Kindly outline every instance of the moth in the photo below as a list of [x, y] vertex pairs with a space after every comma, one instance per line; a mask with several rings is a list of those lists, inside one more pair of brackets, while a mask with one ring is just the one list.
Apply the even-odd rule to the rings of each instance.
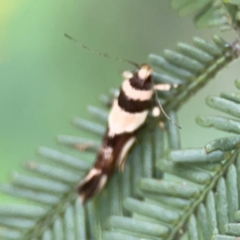
[[[151, 111], [154, 117], [159, 116], [161, 111], [169, 118], [163, 110], [156, 94], [156, 90], [168, 91], [172, 86], [168, 84], [162, 84], [154, 85], [152, 78], [152, 68], [146, 64], [139, 65], [131, 61], [123, 59], [119, 59], [129, 62], [137, 68], [133, 72], [127, 71], [123, 73], [124, 80], [122, 82], [118, 96], [114, 99], [112, 105], [108, 118], [107, 128], [100, 148], [97, 154], [95, 163], [92, 168], [80, 183], [77, 189], [82, 203], [83, 204], [102, 190], [117, 167], [121, 171], [123, 171], [127, 154], [135, 142], [136, 140], [136, 131], [144, 124], [149, 113]], [[66, 34], [65, 36], [78, 43], [75, 39]], [[109, 57], [109, 55], [100, 53], [97, 54]], [[83, 47], [88, 50], [90, 49], [84, 45], [80, 44]]]

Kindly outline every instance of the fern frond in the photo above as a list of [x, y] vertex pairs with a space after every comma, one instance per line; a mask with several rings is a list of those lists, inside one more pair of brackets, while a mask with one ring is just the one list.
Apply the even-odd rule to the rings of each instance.
[[[239, 152], [240, 142], [239, 136], [231, 136], [212, 141], [203, 148], [197, 149], [173, 150], [168, 153], [165, 159], [161, 159], [157, 161], [157, 167], [161, 170], [175, 177], [175, 181], [160, 180], [149, 178], [142, 179], [139, 186], [143, 200], [136, 200], [132, 198], [125, 199], [124, 207], [133, 212], [132, 219], [144, 219], [153, 224], [154, 227], [148, 226], [148, 231], [143, 232], [146, 238], [153, 239], [180, 239], [183, 234], [187, 234], [190, 240], [207, 239], [222, 240], [237, 239], [240, 233], [239, 223], [240, 185], [239, 179], [240, 173], [240, 156]], [[210, 100], [210, 106], [234, 117], [238, 117], [234, 121], [239, 122], [239, 113], [236, 111], [239, 107], [238, 95], [233, 93], [223, 93], [220, 98], [214, 97], [214, 104]], [[208, 117], [198, 117], [197, 122], [204, 126], [211, 126], [224, 131], [232, 128], [232, 122], [225, 117], [223, 125], [221, 116], [212, 118], [210, 124]], [[120, 224], [118, 226], [110, 221], [110, 225], [114, 232], [129, 231]], [[163, 232], [154, 232], [157, 223], [160, 228], [164, 226], [168, 228]], [[219, 164], [217, 169], [206, 169], [203, 165]], [[125, 217], [119, 217], [117, 221], [125, 221]], [[227, 95], [228, 97], [227, 104], [223, 104]], [[240, 87], [240, 81], [236, 81], [236, 86]], [[132, 236], [134, 231], [130, 231], [129, 236]], [[109, 239], [107, 231], [105, 239]], [[219, 117], [222, 121], [217, 121]], [[109, 233], [113, 236], [113, 232]]]
[[[112, 232], [105, 232], [104, 239], [119, 239], [127, 235], [129, 239], [137, 239], [141, 237], [148, 239], [157, 239], [166, 238], [175, 235], [183, 221], [179, 226], [178, 222], [181, 217], [182, 207], [186, 208], [193, 203], [193, 199], [201, 195], [201, 190], [198, 186], [181, 184], [171, 182], [155, 180], [162, 176], [162, 170], [156, 169], [155, 164], [158, 159], [164, 157], [165, 150], [163, 132], [158, 125], [159, 119], [148, 118], [146, 125], [138, 132], [138, 143], [134, 146], [127, 159], [124, 174], [116, 173], [102, 193], [83, 208], [76, 199], [75, 187], [91, 166], [94, 160], [96, 152], [100, 143], [99, 139], [105, 130], [107, 111], [99, 108], [91, 107], [90, 111], [98, 121], [93, 122], [78, 118], [74, 119], [73, 123], [76, 127], [95, 135], [98, 140], [81, 138], [74, 136], [59, 136], [59, 142], [67, 147], [77, 149], [82, 159], [54, 150], [42, 146], [37, 153], [44, 158], [46, 163], [31, 162], [26, 165], [27, 173], [14, 175], [12, 183], [4, 185], [1, 189], [7, 194], [33, 202], [32, 208], [36, 208], [35, 215], [29, 214], [31, 208], [25, 208], [17, 214], [13, 214], [12, 205], [0, 209], [0, 236], [4, 239], [19, 239], [23, 240], [42, 239], [102, 239], [102, 231], [108, 228], [119, 229], [116, 233]], [[168, 94], [159, 93], [165, 108], [177, 123], [176, 111], [180, 106], [211, 79], [220, 70], [238, 56], [237, 42], [231, 46], [218, 37], [214, 37], [212, 44], [198, 38], [193, 39], [193, 46], [181, 43], [177, 47], [176, 51], [165, 50], [164, 57], [151, 54], [149, 58], [151, 63], [161, 70], [154, 73], [155, 84], [164, 82], [180, 84], [179, 88], [171, 90]], [[181, 170], [189, 180], [202, 185], [211, 182], [211, 176], [206, 173], [198, 173], [196, 169], [194, 175], [182, 165]], [[178, 129], [167, 123], [167, 128], [170, 149], [180, 149], [180, 135]], [[174, 163], [166, 161], [158, 161], [158, 167], [167, 172], [172, 171], [176, 172]], [[153, 207], [151, 201], [141, 202], [144, 197], [172, 205], [174, 209], [168, 209], [159, 205]], [[146, 180], [141, 180], [141, 188], [137, 188], [139, 181], [143, 177], [155, 183], [149, 185], [148, 193], [145, 192], [144, 184]], [[108, 106], [115, 92], [111, 90], [110, 94], [101, 98], [104, 105]], [[202, 169], [221, 169], [222, 165], [214, 162], [208, 167], [202, 167]], [[131, 212], [135, 212], [134, 218], [130, 218]], [[147, 215], [136, 219], [135, 215]], [[112, 215], [117, 215], [111, 218], [108, 223], [107, 218]], [[158, 191], [163, 191], [161, 198]], [[159, 216], [154, 212], [161, 212]], [[156, 189], [155, 182], [159, 185]], [[144, 209], [140, 205], [144, 203]], [[82, 149], [87, 151], [81, 153]]]
[[[154, 73], [155, 82], [169, 81], [177, 83], [182, 82], [178, 89], [177, 94], [173, 94], [163, 99], [165, 107], [169, 110], [178, 108], [185, 100], [189, 99], [189, 96], [207, 83], [211, 79], [227, 64], [235, 58], [239, 56], [239, 42], [237, 41], [230, 45], [228, 44], [222, 39], [214, 35], [213, 39], [213, 43], [209, 43], [199, 38], [193, 38], [193, 46], [183, 43], [177, 43], [177, 51], [172, 54], [172, 58], [165, 50], [165, 58], [151, 54], [150, 53], [149, 59], [152, 64], [168, 74]], [[202, 65], [202, 68], [197, 71], [189, 70], [189, 62], [197, 63]], [[172, 100], [174, 96], [175, 101]]]
[[240, 17], [239, 19], [240, 11], [240, 5], [239, 1], [217, 0], [192, 0], [188, 1], [184, 0], [172, 0], [171, 4], [174, 10], [178, 12], [181, 17], [184, 17], [190, 14], [194, 13], [194, 21], [197, 27], [218, 27], [222, 30], [237, 29], [235, 30], [239, 31], [240, 24]]

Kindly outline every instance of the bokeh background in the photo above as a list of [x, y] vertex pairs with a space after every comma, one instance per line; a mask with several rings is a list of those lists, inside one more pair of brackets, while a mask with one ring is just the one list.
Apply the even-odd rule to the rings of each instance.
[[[95, 56], [85, 51], [70, 41], [63, 37], [64, 32], [68, 33], [94, 49], [109, 53], [113, 55], [130, 59], [140, 63], [146, 62], [148, 53], [161, 54], [165, 48], [173, 49], [178, 41], [190, 43], [193, 36], [198, 36], [210, 40], [215, 33], [220, 34], [217, 29], [205, 30], [196, 30], [190, 18], [180, 20], [177, 15], [171, 8], [169, 0], [101, 0], [97, 1], [89, 0], [39, 0], [0, 0], [0, 125], [0, 183], [8, 181], [12, 171], [18, 171], [27, 160], [34, 160], [36, 150], [39, 145], [54, 146], [57, 134], [75, 134], [79, 133], [70, 124], [70, 120], [75, 116], [88, 117], [87, 110], [87, 105], [99, 105], [98, 98], [101, 93], [106, 93], [110, 87], [118, 87], [122, 80], [120, 75], [122, 71], [133, 68], [127, 64]], [[200, 147], [212, 139], [223, 135], [215, 130], [203, 129], [195, 124], [195, 116], [214, 112], [205, 105], [205, 97], [211, 94], [218, 95], [222, 90], [229, 91], [235, 91], [233, 83], [240, 75], [236, 62], [217, 75], [215, 79], [183, 106], [179, 113], [179, 120], [182, 127], [182, 147]], [[234, 40], [234, 33], [230, 32], [221, 35], [228, 40]], [[9, 197], [0, 194], [0, 202], [15, 201]]]

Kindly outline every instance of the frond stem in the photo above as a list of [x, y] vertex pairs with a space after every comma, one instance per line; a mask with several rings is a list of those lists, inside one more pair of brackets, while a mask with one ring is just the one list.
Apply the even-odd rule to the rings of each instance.
[[215, 176], [213, 176], [212, 180], [202, 191], [198, 198], [198, 199], [195, 200], [187, 211], [182, 215], [181, 219], [175, 227], [174, 227], [166, 240], [173, 240], [180, 228], [181, 229], [185, 225], [188, 219], [202, 202], [203, 202], [209, 192], [215, 187], [217, 182], [226, 172], [228, 168], [236, 159], [239, 153], [237, 149], [229, 158], [230, 159], [226, 159], [222, 166], [222, 169], [218, 172], [217, 172]]

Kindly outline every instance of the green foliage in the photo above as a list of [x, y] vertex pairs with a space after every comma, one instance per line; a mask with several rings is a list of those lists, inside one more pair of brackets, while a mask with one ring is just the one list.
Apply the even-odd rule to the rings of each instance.
[[[1, 187], [2, 191], [14, 197], [26, 199], [28, 204], [16, 205], [0, 205], [0, 238], [8, 240], [59, 240], [96, 239], [113, 240], [122, 239], [173, 240], [188, 236], [190, 240], [204, 240], [208, 239], [221, 240], [236, 240], [240, 233], [240, 205], [240, 157], [239, 153], [240, 137], [235, 135], [211, 141], [203, 147], [194, 149], [181, 149], [181, 138], [179, 129], [165, 120], [163, 116], [156, 118], [149, 116], [145, 124], [137, 133], [137, 141], [127, 158], [124, 173], [115, 173], [102, 193], [83, 207], [78, 200], [75, 187], [91, 167], [105, 131], [109, 107], [117, 90], [111, 89], [108, 95], [101, 95], [102, 108], [90, 106], [89, 111], [97, 121], [90, 121], [79, 118], [73, 119], [73, 125], [88, 134], [88, 139], [76, 136], [60, 135], [57, 140], [61, 146], [61, 151], [41, 146], [38, 151], [41, 160], [27, 163], [25, 172], [13, 174], [12, 182]], [[240, 55], [239, 41], [228, 43], [214, 35], [212, 43], [199, 38], [193, 38], [193, 44], [178, 43], [175, 50], [165, 50], [163, 56], [149, 54], [149, 62], [158, 69], [153, 74], [154, 83], [168, 83], [179, 85], [168, 92], [158, 92], [161, 102], [173, 121], [177, 123], [177, 110], [198, 91], [204, 86], [222, 69]], [[198, 26], [221, 25], [222, 30], [227, 26], [238, 30], [240, 18], [239, 0], [220, 1], [216, 0], [172, 0], [172, 6], [182, 16], [195, 13], [195, 21]], [[239, 134], [240, 94], [223, 92], [219, 97], [210, 96], [206, 100], [207, 105], [231, 116], [199, 116], [196, 120], [199, 125], [205, 127], [213, 127], [222, 131]], [[236, 87], [240, 90], [240, 81], [235, 81]], [[76, 149], [79, 157], [75, 157]]]
[[172, 0], [171, 4], [173, 8], [178, 12], [181, 17], [184, 17], [190, 14], [194, 13], [194, 21], [197, 27], [211, 27], [218, 26], [222, 30], [229, 30], [233, 27], [239, 31], [240, 23], [240, 2], [237, 0], [197, 0]]
[[[98, 122], [93, 122], [78, 118], [73, 119], [73, 124], [77, 127], [98, 136], [99, 140], [60, 135], [58, 141], [65, 146], [79, 150], [89, 147], [82, 153], [82, 159], [54, 150], [44, 147], [40, 147], [38, 152], [47, 162], [30, 162], [26, 165], [27, 173], [13, 175], [12, 183], [2, 186], [2, 191], [15, 197], [27, 199], [32, 205], [8, 206], [0, 206], [0, 236], [4, 239], [82, 239], [173, 239], [185, 232], [186, 223], [190, 226], [189, 234], [203, 234], [199, 229], [199, 233], [194, 230], [198, 216], [209, 216], [208, 204], [223, 204], [212, 200], [215, 185], [226, 183], [236, 187], [236, 179], [232, 173], [237, 171], [234, 164], [236, 158], [235, 149], [240, 141], [237, 137], [218, 140], [206, 146], [207, 154], [203, 149], [185, 150], [180, 150], [180, 131], [170, 123], [166, 125], [168, 145], [165, 149], [164, 141], [164, 131], [158, 127], [159, 120], [149, 116], [146, 125], [138, 132], [138, 142], [133, 148], [128, 157], [124, 173], [116, 173], [102, 193], [83, 208], [80, 204], [74, 189], [76, 185], [92, 165], [101, 137], [105, 130], [107, 110], [89, 106], [90, 113], [96, 118]], [[161, 70], [153, 74], [155, 83], [167, 82], [173, 84], [179, 84], [178, 88], [166, 93], [159, 93], [164, 106], [170, 113], [170, 117], [177, 123], [176, 110], [197, 91], [207, 83], [216, 73], [237, 56], [238, 43], [228, 44], [220, 38], [215, 36], [213, 42], [209, 43], [199, 38], [193, 38], [193, 45], [178, 43], [176, 51], [165, 50], [164, 57], [150, 54], [149, 61]], [[232, 94], [224, 94], [232, 101], [227, 105], [220, 104], [229, 114], [237, 108], [231, 105], [237, 97]], [[236, 203], [239, 196], [228, 186], [226, 191], [236, 197], [227, 199], [235, 204], [231, 209], [232, 214], [238, 210]], [[104, 106], [108, 108], [114, 93], [112, 89], [109, 95], [104, 95], [100, 98]], [[163, 177], [163, 171], [178, 177], [178, 181], [157, 180]], [[219, 120], [212, 119], [211, 125], [220, 127]], [[206, 234], [210, 235], [217, 224], [213, 223], [212, 228]], [[210, 195], [211, 202], [205, 204], [205, 198]], [[226, 235], [235, 228], [230, 224]], [[233, 171], [225, 178], [223, 177], [226, 171]], [[206, 121], [207, 117], [199, 120], [203, 125]], [[217, 233], [223, 234], [222, 224]], [[166, 149], [171, 149], [166, 158], [165, 153]], [[224, 214], [222, 218], [216, 218], [216, 221], [223, 221]], [[228, 127], [236, 121], [223, 125]], [[228, 217], [223, 222], [228, 224]]]

